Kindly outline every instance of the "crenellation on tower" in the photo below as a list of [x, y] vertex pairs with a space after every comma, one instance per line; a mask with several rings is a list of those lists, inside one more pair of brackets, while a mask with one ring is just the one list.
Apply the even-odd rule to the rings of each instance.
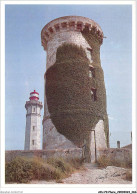
[[85, 50], [88, 58], [89, 58], [91, 64], [93, 61], [91, 57], [91, 51], [90, 53], [89, 48], [90, 50], [92, 49], [91, 47], [82, 35], [81, 31], [82, 31], [85, 29], [89, 31], [89, 32], [93, 31], [96, 36], [96, 37], [99, 41], [101, 45], [103, 41], [103, 32], [99, 25], [92, 20], [89, 19], [84, 17], [78, 16], [66, 16], [54, 20], [50, 22], [42, 29], [41, 36], [41, 41], [45, 51], [47, 51], [47, 69], [53, 64], [54, 64], [56, 60], [56, 56], [57, 48], [63, 44], [61, 43], [66, 43], [66, 42], [70, 43], [74, 43], [80, 46], [81, 45]]
[[99, 25], [91, 19], [79, 16], [66, 16], [64, 17], [58, 18], [54, 20], [53, 20], [46, 25], [45, 26], [42, 30], [41, 35], [42, 45], [46, 51], [47, 49], [47, 45], [48, 41], [50, 41], [56, 33], [63, 33], [69, 31], [75, 31], [80, 32], [85, 28], [89, 30], [89, 31], [94, 30], [95, 32], [102, 41], [103, 39], [103, 32]]

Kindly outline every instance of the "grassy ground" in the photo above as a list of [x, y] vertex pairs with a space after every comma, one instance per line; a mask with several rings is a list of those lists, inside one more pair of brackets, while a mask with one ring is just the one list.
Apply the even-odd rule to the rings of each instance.
[[36, 158], [38, 157], [32, 158], [18, 157], [16, 158], [10, 162], [6, 163], [5, 168], [5, 177], [6, 183], [14, 182], [19, 183], [27, 183], [32, 180], [44, 180], [48, 181], [52, 180], [56, 180], [56, 182], [61, 182], [62, 179], [67, 177], [71, 175], [74, 172], [78, 170], [83, 168], [82, 165], [83, 164], [81, 160], [79, 159], [68, 159], [66, 160], [62, 158], [50, 158], [46, 160], [40, 159], [42, 158]]
[[130, 158], [127, 160], [122, 161], [120, 160], [116, 160], [112, 159], [105, 155], [103, 155], [98, 158], [98, 163], [100, 167], [115, 166], [125, 168], [132, 168], [132, 158]]
[[122, 161], [114, 160], [113, 158], [113, 160], [105, 155], [103, 155], [98, 158], [98, 162], [99, 166], [104, 168], [108, 166], [115, 166], [125, 168], [127, 169], [126, 176], [123, 178], [130, 181], [132, 181], [132, 155], [128, 160]]

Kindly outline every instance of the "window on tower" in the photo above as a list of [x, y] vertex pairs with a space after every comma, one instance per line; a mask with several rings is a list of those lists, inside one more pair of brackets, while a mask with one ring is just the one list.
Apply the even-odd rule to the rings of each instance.
[[33, 141], [32, 139], [32, 145], [36, 144], [35, 143], [34, 139]]
[[33, 126], [33, 131], [35, 131], [35, 126]]
[[33, 114], [34, 113], [36, 112], [36, 108], [34, 106], [32, 109]]
[[91, 88], [91, 94], [92, 96], [94, 101], [98, 100], [97, 99], [97, 93], [96, 95], [97, 89], [95, 88]]
[[92, 48], [87, 47], [87, 49], [90, 53], [91, 55], [93, 51], [93, 49]]
[[89, 77], [90, 77], [93, 78], [91, 77], [95, 78], [95, 68], [91, 66], [89, 66]]
[[92, 73], [89, 69], [89, 77], [92, 78]]

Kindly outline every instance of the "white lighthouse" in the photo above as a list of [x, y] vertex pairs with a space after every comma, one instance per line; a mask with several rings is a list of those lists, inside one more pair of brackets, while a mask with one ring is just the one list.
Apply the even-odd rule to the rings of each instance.
[[26, 113], [26, 126], [25, 137], [25, 141], [24, 150], [36, 150], [41, 149], [41, 112], [42, 106], [43, 108], [42, 102], [39, 101], [39, 93], [34, 90], [34, 92], [31, 92], [30, 95], [29, 101], [26, 101], [25, 107], [27, 112]]

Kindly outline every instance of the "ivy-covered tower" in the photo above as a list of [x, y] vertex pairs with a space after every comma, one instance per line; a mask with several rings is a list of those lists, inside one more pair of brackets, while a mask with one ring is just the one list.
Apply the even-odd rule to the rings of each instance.
[[58, 18], [50, 22], [42, 29], [41, 36], [42, 44], [47, 53], [47, 57], [45, 79], [45, 85], [43, 129], [43, 149], [64, 148], [72, 148], [85, 146], [85, 153], [86, 161], [95, 161], [95, 152], [101, 149], [109, 146], [109, 135], [108, 119], [106, 107], [106, 94], [103, 71], [100, 60], [100, 47], [103, 42], [103, 31], [97, 23], [90, 19], [79, 16], [66, 16], [64, 17]]
[[36, 150], [41, 149], [41, 112], [42, 106], [43, 108], [42, 102], [39, 101], [39, 93], [34, 90], [34, 91], [30, 93], [30, 100], [28, 101], [26, 101], [25, 107], [27, 112], [26, 113], [26, 124], [25, 137], [25, 141], [24, 150]]

